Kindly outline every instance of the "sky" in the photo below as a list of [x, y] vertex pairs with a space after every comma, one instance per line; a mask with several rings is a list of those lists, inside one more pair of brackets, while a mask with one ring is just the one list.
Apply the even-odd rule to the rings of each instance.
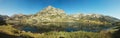
[[120, 19], [120, 0], [0, 0], [0, 14], [3, 15], [9, 15], [10, 16], [16, 14], [35, 14], [40, 11], [46, 7], [50, 5], [56, 8], [59, 8], [63, 10], [68, 14], [79, 14], [77, 13], [90, 14], [94, 13], [97, 14], [101, 14], [110, 16], [115, 17]]

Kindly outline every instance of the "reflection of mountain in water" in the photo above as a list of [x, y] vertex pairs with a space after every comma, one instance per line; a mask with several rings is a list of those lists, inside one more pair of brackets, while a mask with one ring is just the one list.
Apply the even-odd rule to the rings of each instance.
[[85, 24], [87, 25], [82, 25], [81, 23], [75, 22], [46, 22], [45, 24], [43, 23], [42, 22], [40, 26], [35, 26], [31, 27], [29, 26], [23, 27], [23, 30], [28, 31], [35, 32], [39, 31], [37, 32], [42, 31], [46, 32], [49, 31], [47, 32], [52, 31], [67, 31], [67, 32], [80, 31], [81, 30], [82, 31], [95, 32], [100, 32], [102, 30], [106, 30], [112, 27], [115, 27], [112, 25], [91, 25], [87, 24], [89, 25]]

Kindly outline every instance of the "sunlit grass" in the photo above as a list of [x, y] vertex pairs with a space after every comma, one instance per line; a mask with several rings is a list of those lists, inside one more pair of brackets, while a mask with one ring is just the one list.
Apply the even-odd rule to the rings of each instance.
[[[61, 37], [66, 38], [106, 38], [107, 35], [103, 37], [104, 33], [103, 34], [95, 32], [91, 32], [79, 31], [73, 32], [69, 32], [59, 31], [61, 32], [54, 31], [42, 33], [33, 33], [29, 31], [30, 32], [21, 31], [14, 28], [10, 25], [6, 25], [8, 26], [0, 26], [0, 31], [1, 33], [5, 33], [9, 35], [19, 36], [27, 38], [33, 37], [34, 38], [63, 38]], [[7, 36], [6, 35], [6, 37], [7, 37]]]

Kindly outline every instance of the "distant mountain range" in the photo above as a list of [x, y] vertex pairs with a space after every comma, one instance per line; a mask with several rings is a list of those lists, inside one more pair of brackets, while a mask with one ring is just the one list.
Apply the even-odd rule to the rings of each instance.
[[48, 6], [48, 7], [35, 14], [30, 15], [18, 14], [11, 16], [11, 17], [3, 15], [0, 16], [0, 20], [4, 20], [7, 22], [5, 23], [10, 23], [11, 24], [23, 22], [27, 24], [40, 24], [42, 22], [79, 22], [84, 23], [84, 22], [88, 23], [86, 22], [95, 23], [112, 23], [119, 22], [120, 20], [116, 18], [109, 16], [107, 16], [99, 14], [77, 14], [67, 15], [63, 10], [50, 6]]
[[[89, 21], [100, 21], [100, 22], [109, 22], [109, 23], [113, 23], [114, 22], [120, 21], [119, 19], [113, 17], [102, 15], [101, 14], [72, 14], [72, 15], [67, 15], [63, 10], [57, 8], [54, 8], [55, 7], [49, 6], [46, 8], [37, 13], [37, 14], [33, 14], [33, 15], [16, 14], [16, 15], [14, 15], [12, 17], [8, 17], [8, 16], [3, 16], [3, 18], [7, 19], [7, 20], [14, 20], [14, 21], [18, 21], [18, 20], [25, 20], [27, 22], [31, 21], [32, 22], [32, 21], [39, 21], [39, 22], [75, 22], [80, 20], [89, 20]], [[2, 16], [1, 17], [2, 17]]]

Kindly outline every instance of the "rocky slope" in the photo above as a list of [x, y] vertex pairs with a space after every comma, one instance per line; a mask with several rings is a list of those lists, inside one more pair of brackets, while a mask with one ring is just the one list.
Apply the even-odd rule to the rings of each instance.
[[114, 23], [115, 22], [119, 22], [120, 20], [116, 18], [112, 17], [99, 14], [73, 14], [75, 15], [70, 15], [73, 17], [77, 19], [83, 19], [88, 20], [92, 20], [104, 22]]
[[74, 22], [76, 20], [82, 20], [80, 19], [88, 20], [92, 20], [104, 22], [111, 22], [109, 23], [114, 22], [120, 21], [119, 19], [112, 17], [98, 14], [79, 14], [71, 15], [67, 15], [63, 10], [55, 8], [51, 6], [48, 6], [48, 7], [44, 9], [36, 14], [35, 14], [28, 19], [31, 19], [29, 20], [34, 19], [38, 21], [45, 22], [43, 21], [48, 22], [60, 22], [58, 21], [63, 22], [67, 22], [71, 21]]
[[9, 23], [13, 22], [11, 23], [15, 23], [19, 22], [17, 23], [22, 22], [30, 24], [38, 23], [38, 24], [42, 22], [85, 22], [83, 21], [89, 22], [93, 21], [100, 22], [105, 22], [110, 23], [119, 22], [120, 20], [116, 18], [108, 16], [97, 14], [79, 14], [67, 15], [63, 10], [50, 6], [48, 6], [48, 7], [42, 10], [36, 14], [30, 15], [18, 14], [13, 16], [9, 18], [8, 18], [7, 22]]

